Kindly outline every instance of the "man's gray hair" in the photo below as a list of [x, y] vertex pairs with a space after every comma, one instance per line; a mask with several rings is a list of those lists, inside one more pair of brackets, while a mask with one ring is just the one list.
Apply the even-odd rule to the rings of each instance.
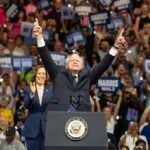
[[75, 54], [79, 56], [81, 61], [82, 66], [84, 67], [84, 57], [79, 55], [78, 53], [74, 53], [69, 55], [68, 55], [66, 59], [66, 64], [65, 62], [66, 66], [67, 66], [69, 59], [73, 54]]

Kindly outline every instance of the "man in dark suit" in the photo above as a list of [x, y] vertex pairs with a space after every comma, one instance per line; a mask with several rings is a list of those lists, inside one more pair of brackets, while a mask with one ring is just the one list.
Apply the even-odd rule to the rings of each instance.
[[[84, 61], [82, 57], [81, 57], [76, 53], [69, 55], [66, 61], [66, 66], [62, 66], [58, 67], [54, 62], [51, 57], [42, 36], [42, 28], [39, 26], [37, 18], [35, 24], [33, 31], [37, 39], [38, 50], [44, 65], [48, 72], [53, 82], [53, 95], [50, 103], [48, 106], [46, 111], [51, 110], [72, 111], [90, 111], [91, 109], [90, 105], [89, 96], [90, 86], [95, 83], [98, 79], [110, 65], [113, 60], [115, 57], [118, 51], [125, 42], [125, 38], [121, 35], [123, 34], [123, 29], [118, 36], [114, 45], [109, 52], [101, 62], [95, 69], [91, 70], [84, 68]], [[74, 83], [75, 79], [77, 83], [75, 85]]]

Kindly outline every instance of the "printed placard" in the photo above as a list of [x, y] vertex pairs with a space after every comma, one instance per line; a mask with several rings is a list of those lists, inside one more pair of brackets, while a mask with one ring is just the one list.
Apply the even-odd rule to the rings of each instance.
[[22, 22], [21, 27], [21, 33], [20, 34], [25, 37], [30, 37], [34, 26], [34, 24], [27, 22]]
[[75, 43], [79, 45], [87, 43], [86, 42], [85, 38], [82, 31], [83, 30], [76, 30], [78, 31], [71, 32], [66, 35], [66, 40], [69, 46], [73, 45]]
[[108, 24], [108, 23], [110, 19], [110, 13], [106, 11], [102, 11], [104, 12], [94, 13], [90, 13], [89, 15], [91, 24], [94, 25], [103, 25]]
[[90, 5], [76, 5], [75, 7], [75, 11], [78, 15], [79, 16], [88, 16], [89, 14], [90, 12], [91, 14], [92, 8]]
[[131, 9], [132, 8], [132, 4], [130, 0], [115, 0], [114, 3], [114, 5], [117, 9], [118, 10]]
[[49, 0], [41, 0], [36, 3], [36, 4], [39, 10], [40, 9], [47, 9], [50, 5], [50, 4]]
[[73, 7], [69, 7], [63, 6], [61, 9], [61, 15], [64, 20], [72, 20], [73, 18]]
[[33, 56], [26, 56], [28, 57], [24, 56], [12, 56], [12, 65], [14, 70], [32, 70], [32, 68], [34, 64], [34, 60]]
[[97, 5], [108, 6], [112, 4], [112, 0], [98, 0], [96, 1]]
[[50, 52], [50, 54], [56, 65], [61, 66], [65, 66], [66, 62], [66, 58], [67, 56], [68, 55], [57, 52]]
[[8, 8], [8, 10], [6, 12], [6, 16], [12, 18], [15, 16], [16, 16], [16, 15], [19, 11], [17, 5], [13, 4]]
[[11, 56], [0, 56], [0, 70], [8, 69], [12, 69], [11, 58]]
[[129, 121], [137, 121], [138, 119], [138, 111], [136, 109], [132, 108], [128, 108], [127, 114], [127, 118], [125, 118]]
[[146, 59], [145, 62], [145, 69], [146, 73], [150, 73], [150, 59]]
[[99, 91], [104, 92], [117, 93], [118, 89], [119, 90], [121, 86], [120, 78], [116, 77], [102, 77], [100, 78], [99, 78], [97, 82], [97, 87], [101, 90]]
[[106, 27], [108, 31], [110, 31], [115, 32], [119, 30], [117, 29], [124, 25], [124, 20], [122, 16], [118, 16], [111, 18], [111, 20], [107, 22], [111, 22], [109, 23], [108, 23]]

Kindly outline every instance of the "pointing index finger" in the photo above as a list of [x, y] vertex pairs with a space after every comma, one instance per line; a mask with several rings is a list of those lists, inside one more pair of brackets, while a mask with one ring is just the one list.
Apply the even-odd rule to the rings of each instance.
[[35, 20], [35, 25], [39, 25], [38, 19], [36, 17]]
[[123, 36], [123, 34], [125, 29], [124, 28], [122, 29], [121, 30], [119, 34], [119, 36]]

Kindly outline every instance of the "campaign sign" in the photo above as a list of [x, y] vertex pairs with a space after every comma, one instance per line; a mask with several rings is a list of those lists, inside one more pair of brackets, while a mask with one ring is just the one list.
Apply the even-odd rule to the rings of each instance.
[[72, 20], [73, 18], [73, 7], [69, 7], [63, 6], [61, 9], [61, 15], [64, 20]]
[[112, 4], [112, 0], [98, 0], [96, 1], [97, 5], [108, 6]]
[[50, 5], [49, 0], [41, 0], [37, 2], [36, 5], [38, 9], [47, 9]]
[[13, 4], [8, 8], [8, 10], [6, 12], [6, 16], [12, 18], [14, 18], [19, 11], [17, 5]]
[[108, 23], [106, 27], [108, 31], [116, 32], [118, 29], [119, 28], [124, 25], [124, 20], [122, 16], [116, 16], [110, 19], [110, 23]]
[[31, 34], [33, 29], [34, 25], [33, 23], [26, 22], [22, 22], [21, 27], [21, 33], [20, 34], [25, 37], [30, 37]]
[[108, 24], [108, 23], [110, 19], [110, 13], [106, 11], [102, 11], [104, 12], [94, 13], [90, 13], [89, 15], [91, 24], [94, 25], [103, 25]]
[[97, 87], [101, 90], [99, 91], [104, 92], [117, 93], [117, 92], [121, 87], [121, 83], [120, 78], [116, 77], [102, 77], [100, 78], [99, 78], [97, 82]]
[[34, 64], [34, 60], [33, 56], [12, 56], [12, 65], [14, 70], [32, 70], [32, 68]]
[[124, 22], [123, 17], [119, 16], [118, 16], [114, 18], [113, 17], [112, 21], [114, 25], [114, 27], [117, 31], [118, 29], [119, 28], [124, 25]]
[[91, 14], [92, 8], [90, 5], [76, 5], [75, 7], [75, 11], [78, 15], [79, 16], [88, 16], [89, 14], [90, 12]]
[[146, 73], [150, 73], [150, 59], [146, 59], [145, 62], [145, 69]]
[[50, 52], [50, 54], [55, 64], [59, 66], [65, 66], [66, 62], [67, 55], [62, 53], [56, 52]]
[[11, 56], [0, 56], [0, 70], [7, 69], [12, 69], [11, 58]]
[[82, 30], [78, 30], [71, 32], [67, 34], [66, 35], [66, 40], [69, 46], [71, 46], [75, 43], [77, 43], [79, 45], [83, 44], [83, 46], [86, 42], [85, 38], [83, 34]]
[[114, 3], [114, 5], [117, 9], [118, 10], [131, 9], [132, 8], [132, 4], [130, 0], [115, 0]]

